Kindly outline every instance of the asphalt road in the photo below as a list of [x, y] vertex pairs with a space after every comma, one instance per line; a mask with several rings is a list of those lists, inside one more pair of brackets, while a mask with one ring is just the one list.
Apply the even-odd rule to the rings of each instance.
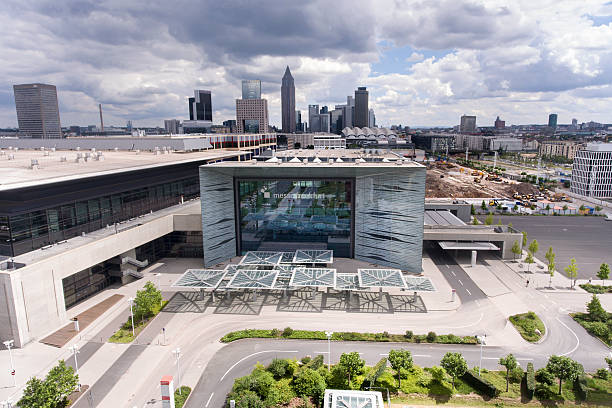
[[467, 274], [455, 261], [455, 260], [444, 251], [436, 244], [427, 249], [427, 253], [438, 268], [442, 273], [450, 285], [456, 292], [463, 304], [481, 299], [486, 299], [487, 297], [477, 285], [472, 280]]
[[[578, 266], [578, 278], [586, 279], [595, 278], [601, 262], [612, 263], [612, 222], [606, 220], [602, 217], [564, 216], [501, 216], [502, 224], [511, 222], [516, 229], [527, 232], [528, 240], [537, 239], [540, 245], [540, 250], [536, 256], [542, 260], [546, 251], [551, 245], [556, 255], [557, 270], [563, 272], [565, 267], [569, 264], [571, 258], [575, 258]], [[493, 220], [497, 221], [500, 216], [495, 216]]]

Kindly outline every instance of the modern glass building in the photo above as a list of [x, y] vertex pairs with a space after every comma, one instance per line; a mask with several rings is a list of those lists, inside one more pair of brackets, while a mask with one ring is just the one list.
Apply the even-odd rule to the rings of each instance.
[[242, 80], [242, 99], [261, 99], [261, 80]]
[[200, 167], [204, 266], [210, 267], [251, 250], [272, 251], [306, 249], [333, 250], [335, 256], [360, 259], [369, 262], [413, 272], [421, 272], [425, 183], [425, 168], [413, 162], [376, 162], [317, 160], [311, 159], [287, 161], [279, 158], [270, 162], [216, 163]]

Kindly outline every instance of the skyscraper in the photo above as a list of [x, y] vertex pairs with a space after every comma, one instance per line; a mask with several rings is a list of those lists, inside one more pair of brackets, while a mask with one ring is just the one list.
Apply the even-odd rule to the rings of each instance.
[[295, 91], [294, 80], [289, 69], [288, 65], [282, 79], [281, 92], [281, 101], [282, 107], [281, 111], [282, 121], [282, 131], [285, 133], [294, 133], [296, 129], [295, 106]]
[[375, 127], [376, 127], [376, 120], [374, 110], [370, 108], [369, 110], [368, 125], [370, 128]]
[[168, 134], [179, 134], [180, 130], [180, 120], [175, 119], [171, 119], [169, 120], [164, 120], [164, 124], [165, 130]]
[[318, 117], [319, 113], [319, 105], [309, 105], [308, 110], [308, 119], [309, 131], [312, 132], [319, 132], [320, 130], [320, 122]]
[[242, 80], [242, 99], [261, 99], [261, 80]]
[[549, 114], [548, 123], [548, 127], [555, 129], [556, 129], [557, 125], [558, 115], [553, 113], [551, 114]]
[[366, 87], [359, 87], [355, 92], [355, 105], [353, 122], [355, 127], [367, 127], [369, 123], [368, 92]]
[[495, 129], [504, 129], [505, 127], [505, 121], [501, 120], [499, 116], [497, 116], [497, 117], [494, 124]]
[[19, 130], [22, 138], [39, 138], [43, 139], [54, 138], [62, 138], [62, 136], [56, 87], [52, 85], [36, 83], [34, 84], [21, 84], [13, 86]]
[[461, 116], [460, 127], [460, 132], [463, 133], [471, 133], [476, 131], [476, 116], [463, 115]]
[[212, 110], [211, 95], [211, 91], [205, 90], [194, 90], [194, 97], [189, 99], [189, 110], [190, 120], [199, 120], [212, 121]]

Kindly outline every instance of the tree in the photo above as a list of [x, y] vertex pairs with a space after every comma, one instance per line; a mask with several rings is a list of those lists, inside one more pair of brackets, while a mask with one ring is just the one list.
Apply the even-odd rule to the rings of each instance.
[[476, 215], [476, 211], [474, 206], [475, 205], [471, 204], [471, 215]]
[[485, 225], [492, 225], [493, 223], [493, 216], [492, 214], [488, 214], [485, 219]]
[[365, 361], [361, 359], [358, 352], [352, 352], [348, 353], [343, 353], [340, 358], [339, 364], [344, 370], [347, 374], [349, 383], [351, 382], [351, 378], [361, 373], [365, 365]]
[[463, 375], [467, 371], [468, 367], [466, 362], [461, 353], [455, 352], [447, 352], [443, 357], [441, 361], [441, 365], [445, 370], [452, 378], [452, 386], [454, 390], [455, 378]]
[[611, 372], [612, 370], [612, 358], [605, 358], [605, 360], [608, 365], [608, 368]]
[[563, 207], [564, 214], [565, 216], [566, 212], [568, 209], [569, 208], [567, 204], [566, 203]]
[[485, 211], [487, 210], [487, 206], [484, 200], [483, 200], [481, 204], [481, 208], [484, 212]]
[[511, 249], [512, 253], [515, 255], [514, 259], [516, 260], [517, 255], [518, 256], [520, 257], [522, 253], [521, 248], [518, 241], [514, 241], [513, 245]]
[[321, 399], [325, 391], [326, 384], [324, 379], [318, 372], [308, 368], [300, 370], [292, 382], [297, 395], [303, 397], [313, 397], [317, 402]]
[[535, 256], [539, 249], [539, 243], [534, 239], [529, 245], [529, 252], [531, 252], [531, 254]]
[[602, 306], [597, 296], [593, 293], [591, 301], [587, 302], [587, 308], [590, 319], [594, 321], [606, 322], [608, 318], [608, 314]]
[[472, 224], [475, 225], [479, 225], [478, 219], [477, 219], [474, 215]]
[[522, 248], [525, 248], [527, 245], [527, 233], [524, 231], [522, 231], [522, 236], [523, 234], [522, 241]]
[[564, 268], [565, 272], [567, 273], [567, 275], [571, 280], [571, 287], [573, 288], [575, 283], [575, 279], [577, 276], [577, 267], [575, 258], [572, 258], [569, 265]]
[[446, 371], [442, 367], [436, 366], [434, 366], [429, 369], [429, 371], [432, 376], [433, 380], [439, 383], [440, 384], [442, 384], [444, 380], [446, 375]]
[[597, 277], [602, 280], [602, 285], [606, 286], [605, 285], [605, 280], [609, 278], [610, 270], [610, 268], [608, 264], [604, 263], [602, 263], [597, 273]]
[[43, 381], [34, 377], [28, 381], [22, 397], [16, 405], [20, 407], [54, 408], [66, 405], [68, 396], [75, 390], [78, 384], [78, 376], [74, 373], [74, 369], [65, 365], [64, 360], [60, 360], [57, 366], [53, 367]]
[[545, 257], [548, 261], [548, 271], [550, 276], [549, 285], [551, 288], [552, 286], [552, 277], [554, 276], [555, 268], [555, 259], [556, 255], [553, 251], [552, 245], [548, 250], [545, 255]]
[[49, 384], [49, 387], [54, 387], [55, 391], [53, 400], [56, 405], [66, 400], [68, 396], [77, 388], [78, 382], [78, 375], [76, 375], [73, 368], [66, 365], [64, 360], [60, 360], [58, 364], [50, 370], [45, 379], [45, 382]]
[[528, 264], [528, 272], [530, 272], [530, 265], [534, 263], [535, 261], [531, 252], [528, 252], [524, 262]]
[[564, 356], [558, 356], [554, 355], [550, 357], [545, 369], [559, 379], [559, 395], [561, 395], [563, 381], [573, 381], [583, 372], [583, 368], [580, 364], [568, 357]]
[[581, 212], [584, 212], [586, 209], [584, 205], [582, 205], [579, 207], [579, 211]]
[[509, 354], [505, 357], [501, 357], [499, 360], [499, 364], [505, 367], [507, 372], [506, 375], [506, 392], [508, 392], [509, 388], [509, 377], [510, 371], [515, 369], [518, 366], [517, 361], [513, 355], [514, 354]]
[[550, 205], [551, 204], [547, 204], [545, 208], [547, 212], [549, 212], [551, 208]]
[[134, 301], [134, 315], [138, 318], [143, 319], [153, 314], [155, 308], [161, 304], [162, 300], [161, 291], [155, 287], [155, 286], [151, 281], [147, 282], [142, 290], [137, 291]]
[[407, 370], [413, 367], [413, 362], [411, 353], [409, 350], [397, 349], [390, 350], [388, 358], [392, 368], [397, 372], [398, 380], [398, 388], [402, 387], [401, 386], [401, 377], [400, 373], [402, 369]]
[[27, 382], [21, 399], [16, 403], [17, 407], [29, 408], [29, 407], [52, 408], [51, 399], [52, 390], [48, 390], [48, 385], [42, 380], [32, 376]]

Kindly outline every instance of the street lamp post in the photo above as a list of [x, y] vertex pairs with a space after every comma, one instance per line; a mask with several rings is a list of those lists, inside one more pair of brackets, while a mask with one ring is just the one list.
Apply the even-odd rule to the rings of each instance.
[[130, 297], [128, 300], [128, 301], [130, 305], [131, 325], [132, 327], [132, 336], [135, 337], [134, 323], [133, 306], [134, 298]]
[[15, 340], [9, 340], [2, 343], [5, 345], [9, 352], [10, 361], [11, 369], [11, 374], [13, 378], [13, 386], [16, 387], [16, 375], [15, 371], [11, 348], [13, 347], [14, 341]]
[[[80, 353], [80, 352], [76, 344], [72, 346], [71, 345], [70, 349], [73, 353], [75, 365], [75, 370], [77, 377], [78, 375], [78, 365], [77, 354]], [[77, 389], [80, 393], [81, 390], [80, 377], [79, 380], [77, 387]]]
[[180, 361], [180, 347], [178, 347], [172, 352], [175, 354], [177, 366], [178, 376], [178, 387], [179, 395], [182, 395], [181, 390], [181, 380]]
[[328, 341], [328, 371], [332, 370], [331, 369], [331, 338], [333, 334], [333, 332], [331, 331], [325, 331]]
[[480, 357], [479, 368], [478, 373], [480, 377], [481, 373], [482, 364], [483, 350], [483, 346], [485, 345], [486, 341], [486, 334], [480, 336], [476, 336], [476, 338], [480, 343], [481, 347], [480, 348]]

